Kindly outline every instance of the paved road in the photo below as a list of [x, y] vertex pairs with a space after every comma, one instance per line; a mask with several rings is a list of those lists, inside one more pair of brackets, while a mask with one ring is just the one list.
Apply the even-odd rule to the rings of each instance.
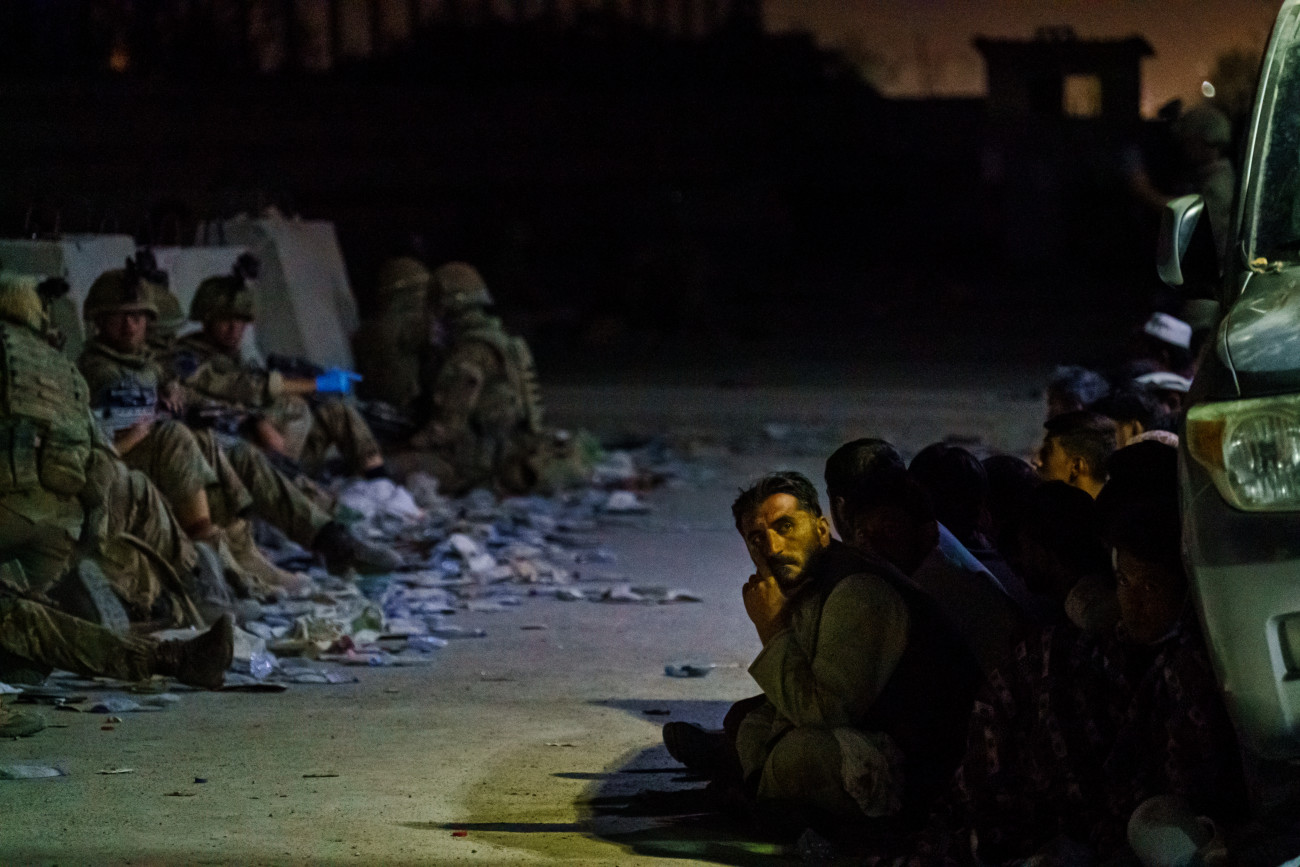
[[[616, 570], [639, 584], [686, 588], [703, 596], [703, 603], [652, 606], [562, 602], [538, 597], [506, 612], [457, 615], [465, 625], [485, 627], [488, 637], [452, 642], [427, 669], [363, 669], [356, 685], [295, 686], [280, 695], [186, 693], [180, 706], [165, 712], [128, 715], [109, 732], [100, 714], [48, 713], [54, 727], [32, 738], [0, 744], [0, 763], [30, 760], [62, 764], [68, 777], [0, 784], [0, 862], [93, 863], [534, 864], [776, 863], [771, 848], [649, 818], [610, 816], [607, 808], [631, 791], [682, 787], [659, 743], [659, 725], [672, 718], [717, 723], [728, 703], [756, 691], [744, 669], [759, 647], [738, 599], [749, 564], [729, 519], [729, 503], [741, 482], [766, 469], [794, 466], [819, 478], [826, 447], [851, 436], [882, 432], [910, 451], [943, 435], [956, 435], [1012, 452], [1031, 448], [1041, 409], [1019, 381], [966, 380], [957, 390], [901, 383], [873, 389], [558, 388], [550, 392], [552, 414], [563, 423], [610, 432], [669, 431], [696, 454], [705, 479], [652, 494], [653, 514], [607, 529], [605, 542], [619, 559], [586, 575], [607, 578]], [[702, 679], [665, 678], [663, 665], [684, 660], [713, 662], [719, 667]], [[765, 422], [790, 424], [775, 440], [760, 429]], [[131, 774], [99, 775], [98, 770], [126, 767]]]

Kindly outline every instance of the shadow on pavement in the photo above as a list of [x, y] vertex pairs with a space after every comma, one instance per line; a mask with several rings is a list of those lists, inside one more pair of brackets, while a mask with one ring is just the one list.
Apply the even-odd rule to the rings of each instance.
[[595, 776], [578, 808], [587, 834], [625, 847], [630, 853], [648, 857], [687, 858], [702, 862], [731, 865], [771, 865], [796, 863], [790, 855], [791, 841], [768, 839], [747, 821], [718, 812], [711, 796], [705, 793], [705, 781], [678, 765], [661, 745], [630, 754], [616, 770]]
[[[592, 836], [623, 846], [631, 853], [647, 857], [687, 858], [709, 863], [733, 865], [792, 864], [789, 842], [767, 838], [747, 821], [719, 812], [712, 796], [705, 791], [706, 780], [679, 765], [661, 744], [628, 755], [616, 769], [599, 773], [563, 773], [556, 776], [591, 781], [578, 806], [585, 831]], [[592, 703], [621, 710], [633, 716], [655, 722], [686, 721], [717, 729], [732, 702], [647, 699], [610, 699]]]

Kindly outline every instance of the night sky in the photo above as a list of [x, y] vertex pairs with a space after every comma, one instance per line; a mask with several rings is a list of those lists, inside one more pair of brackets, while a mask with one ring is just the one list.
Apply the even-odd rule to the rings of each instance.
[[859, 44], [883, 59], [882, 91], [891, 96], [952, 95], [980, 95], [984, 86], [984, 65], [970, 42], [975, 35], [1027, 39], [1041, 26], [1071, 25], [1081, 39], [1142, 35], [1151, 43], [1157, 55], [1144, 63], [1144, 112], [1151, 114], [1170, 98], [1196, 99], [1202, 82], [1219, 52], [1239, 46], [1263, 49], [1281, 0], [764, 0], [770, 29], [800, 28], [813, 30], [825, 45]]

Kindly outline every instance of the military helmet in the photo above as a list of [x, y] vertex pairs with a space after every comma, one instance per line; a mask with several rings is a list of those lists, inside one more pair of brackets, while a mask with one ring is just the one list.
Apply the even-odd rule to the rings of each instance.
[[1182, 141], [1200, 141], [1205, 144], [1221, 148], [1226, 147], [1231, 143], [1232, 133], [1231, 123], [1226, 115], [1216, 107], [1208, 104], [1200, 104], [1193, 107], [1174, 120], [1171, 128], [1175, 137]]
[[442, 265], [432, 273], [432, 281], [436, 296], [434, 300], [444, 309], [451, 312], [477, 307], [491, 306], [494, 302], [480, 273], [472, 266], [463, 262], [450, 262]]
[[208, 277], [199, 284], [190, 306], [189, 319], [200, 323], [212, 320], [232, 318], [254, 321], [253, 296], [250, 282], [256, 279], [260, 270], [258, 260], [250, 254], [245, 253], [238, 258], [230, 274]]
[[157, 330], [171, 334], [175, 333], [187, 319], [178, 299], [166, 286], [154, 284], [150, 286], [150, 295], [157, 309], [157, 317], [154, 324]]
[[43, 276], [6, 271], [0, 271], [0, 319], [30, 328], [38, 332], [43, 332], [47, 324], [47, 319], [37, 288], [43, 280]]
[[154, 298], [154, 283], [138, 270], [133, 259], [128, 258], [125, 268], [106, 271], [94, 280], [88, 292], [83, 307], [83, 318], [92, 322], [104, 313], [139, 311], [156, 318], [159, 311]]
[[387, 260], [381, 265], [378, 273], [377, 288], [380, 297], [386, 299], [407, 292], [426, 291], [432, 276], [427, 268], [418, 260], [409, 256], [402, 256]]

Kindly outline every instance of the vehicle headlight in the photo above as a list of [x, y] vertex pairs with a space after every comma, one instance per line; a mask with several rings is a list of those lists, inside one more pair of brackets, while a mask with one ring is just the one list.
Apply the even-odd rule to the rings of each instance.
[[1219, 492], [1230, 505], [1246, 511], [1300, 511], [1300, 397], [1289, 396], [1197, 405], [1188, 410], [1185, 433], [1189, 454], [1208, 470]]

